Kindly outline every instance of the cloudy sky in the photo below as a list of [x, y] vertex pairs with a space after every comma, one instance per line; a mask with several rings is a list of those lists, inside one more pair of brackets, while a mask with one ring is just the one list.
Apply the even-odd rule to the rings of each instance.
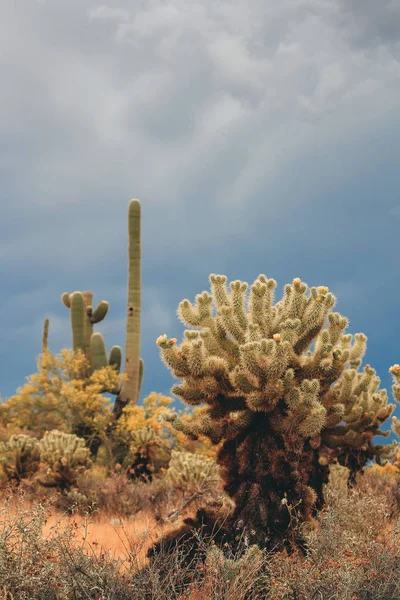
[[43, 318], [50, 317], [50, 348], [55, 352], [70, 345], [69, 314], [60, 301], [61, 292], [87, 289], [111, 303], [110, 314], [100, 328], [108, 345], [123, 344], [126, 294], [126, 212], [130, 197], [141, 199], [143, 226], [143, 356], [147, 367], [143, 391], [169, 392], [173, 379], [159, 359], [155, 338], [162, 333], [180, 337], [182, 329], [175, 314], [178, 302], [208, 288], [208, 274], [214, 272], [251, 282], [262, 272], [284, 285], [298, 275], [310, 285], [327, 285], [338, 298], [337, 309], [350, 318], [350, 332], [364, 331], [369, 340], [366, 361], [376, 368], [386, 388], [392, 385], [386, 370], [400, 359], [400, 277], [399, 272], [400, 174], [400, 0], [201, 0], [123, 0], [106, 5], [90, 0], [3, 0], [0, 11], [0, 170], [1, 178], [0, 263], [1, 299], [0, 396], [6, 399], [35, 368], [35, 358], [40, 350]]

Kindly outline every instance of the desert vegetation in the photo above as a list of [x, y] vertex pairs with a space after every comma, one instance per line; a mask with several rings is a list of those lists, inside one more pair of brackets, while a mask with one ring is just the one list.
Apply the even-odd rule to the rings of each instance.
[[[113, 346], [107, 356], [104, 337], [93, 328], [107, 317], [108, 303], [101, 300], [94, 308], [92, 292], [64, 292], [61, 301], [70, 312], [72, 347], [55, 354], [50, 351], [51, 323], [45, 318], [38, 368], [13, 395], [0, 403], [0, 599], [135, 599], [330, 600], [397, 600], [400, 596], [400, 457], [397, 442], [377, 443], [376, 437], [400, 436], [400, 427], [389, 396], [372, 365], [363, 365], [367, 339], [363, 333], [348, 333], [348, 319], [334, 310], [336, 299], [326, 286], [309, 287], [298, 277], [285, 286], [282, 299], [275, 301], [276, 281], [261, 274], [252, 285], [211, 274], [211, 289], [179, 304], [178, 316], [187, 328], [181, 343], [163, 333], [157, 338], [161, 359], [177, 381], [168, 397], [155, 391], [141, 399], [144, 364], [140, 356], [141, 277], [140, 202], [131, 200], [128, 213], [128, 280], [124, 364], [121, 346]], [[400, 365], [391, 366], [393, 401], [400, 402]]]

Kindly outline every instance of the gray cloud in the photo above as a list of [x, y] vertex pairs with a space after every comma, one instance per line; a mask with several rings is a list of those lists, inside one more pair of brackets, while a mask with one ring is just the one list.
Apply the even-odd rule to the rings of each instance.
[[[393, 298], [385, 305], [378, 293], [392, 289], [388, 265], [397, 248], [392, 211], [398, 205], [399, 103], [400, 96], [399, 41], [400, 6], [395, 1], [308, 0], [195, 2], [191, 0], [121, 2], [103, 6], [91, 0], [17, 3], [5, 0], [0, 27], [0, 162], [2, 219], [0, 223], [0, 277], [5, 279], [2, 313], [9, 315], [4, 326], [10, 352], [18, 352], [18, 330], [24, 333], [26, 355], [38, 347], [42, 318], [49, 313], [54, 321], [54, 339], [62, 343], [68, 322], [58, 297], [66, 289], [91, 289], [112, 302], [112, 317], [106, 326], [111, 343], [120, 343], [120, 315], [124, 315], [126, 256], [126, 207], [130, 196], [140, 197], [143, 207], [144, 351], [155, 371], [151, 381], [166, 389], [168, 376], [161, 373], [152, 336], [179, 326], [174, 313], [178, 302], [208, 287], [207, 276], [212, 270], [251, 281], [262, 271], [284, 283], [295, 275], [340, 289], [344, 312], [356, 305], [354, 326], [365, 330], [361, 316], [377, 301], [383, 316], [395, 308]], [[371, 275], [368, 266], [381, 275], [382, 282], [367, 293], [363, 281]], [[32, 361], [25, 358], [15, 367], [11, 387]]]
[[363, 47], [380, 46], [388, 43], [395, 44], [393, 48], [398, 58], [400, 57], [398, 44], [400, 40], [400, 6], [397, 0], [382, 0], [380, 3], [373, 0], [340, 0], [340, 20], [336, 19], [338, 24], [345, 23], [344, 28], [346, 37], [354, 43]]

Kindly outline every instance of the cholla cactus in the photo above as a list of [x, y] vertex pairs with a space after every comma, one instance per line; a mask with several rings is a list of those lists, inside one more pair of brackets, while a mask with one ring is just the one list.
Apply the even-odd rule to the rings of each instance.
[[141, 478], [150, 481], [155, 474], [159, 473], [167, 468], [171, 457], [171, 449], [168, 441], [164, 439], [151, 427], [144, 427], [131, 432], [131, 441], [129, 451], [123, 463], [124, 468], [127, 469], [129, 475], [133, 478]]
[[218, 484], [219, 480], [216, 462], [203, 456], [187, 452], [181, 452], [177, 450], [172, 450], [171, 460], [166, 475], [166, 480], [172, 483], [176, 488], [184, 490], [188, 489], [205, 492], [215, 488]]
[[332, 310], [337, 299], [326, 287], [312, 287], [307, 295], [307, 285], [298, 278], [286, 286], [281, 300], [274, 305], [275, 281], [260, 274], [247, 293], [248, 283], [232, 281], [228, 290], [226, 276], [210, 275], [212, 293], [199, 294], [194, 305], [187, 299], [180, 303], [178, 313], [183, 323], [193, 328], [185, 331], [182, 345], [164, 335], [157, 339], [164, 362], [181, 382], [171, 390], [189, 405], [206, 405], [203, 413], [189, 424], [182, 423], [176, 415], [165, 415], [175, 428], [194, 438], [201, 434], [222, 445], [217, 457], [226, 492], [234, 499], [236, 506], [231, 525], [232, 529], [244, 527], [250, 536], [250, 542], [268, 546], [287, 541], [290, 516], [285, 504], [296, 505], [303, 520], [307, 520], [324, 505], [323, 488], [329, 477], [329, 464], [337, 460], [356, 472], [370, 459], [385, 451], [372, 443], [374, 435], [388, 435], [379, 429], [395, 409], [388, 402], [386, 390], [379, 390], [380, 380], [369, 364], [359, 371], [366, 348], [366, 336], [360, 332], [354, 336], [345, 333], [349, 320]]
[[86, 495], [81, 493], [78, 489], [73, 489], [65, 493], [65, 498], [67, 502], [67, 509], [69, 513], [73, 514], [74, 512], [87, 511], [91, 509], [92, 503]]
[[[260, 575], [265, 562], [264, 552], [256, 545], [250, 546], [240, 558], [233, 559], [225, 557], [221, 549], [212, 544], [207, 551], [205, 562], [205, 571], [207, 578], [211, 583], [214, 581], [219, 583], [218, 594], [218, 598], [226, 597], [225, 592], [230, 597], [234, 597], [236, 592], [241, 598], [253, 588], [258, 575]], [[222, 586], [227, 589], [221, 589]]]
[[39, 483], [45, 487], [57, 487], [62, 491], [68, 491], [76, 484], [77, 476], [91, 465], [90, 456], [90, 450], [85, 447], [85, 443], [83, 439], [71, 434], [54, 430], [50, 432], [46, 432], [39, 444], [41, 461], [46, 465], [45, 479], [38, 479]]
[[39, 469], [40, 455], [38, 440], [29, 436], [20, 434], [21, 435], [14, 435], [5, 443], [0, 443], [0, 462], [8, 479], [13, 480], [20, 481], [33, 475]]

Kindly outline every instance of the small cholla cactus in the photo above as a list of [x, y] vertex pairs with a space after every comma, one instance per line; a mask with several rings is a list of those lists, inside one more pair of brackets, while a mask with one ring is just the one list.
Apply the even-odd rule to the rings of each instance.
[[41, 461], [46, 467], [45, 474], [45, 478], [38, 478], [39, 483], [45, 487], [57, 487], [62, 491], [69, 491], [76, 483], [78, 475], [91, 466], [90, 455], [90, 451], [85, 445], [85, 440], [74, 435], [54, 430], [50, 432], [46, 432], [39, 444]]
[[[323, 487], [329, 477], [329, 466], [336, 461], [349, 468], [352, 479], [369, 460], [387, 454], [385, 447], [372, 443], [375, 435], [390, 435], [380, 429], [394, 411], [374, 369], [367, 365], [360, 371], [367, 339], [363, 333], [347, 334], [348, 319], [333, 310], [336, 297], [324, 286], [310, 288], [298, 278], [285, 286], [283, 297], [274, 303], [276, 281], [261, 274], [251, 286], [244, 282], [232, 281], [228, 288], [226, 276], [210, 275], [211, 294], [206, 291], [197, 295], [195, 304], [186, 299], [179, 304], [178, 314], [182, 322], [188, 326], [181, 344], [163, 334], [157, 341], [163, 361], [179, 381], [171, 390], [188, 405], [205, 407], [190, 423], [185, 423], [176, 415], [167, 415], [166, 419], [177, 429], [193, 440], [201, 434], [220, 446], [217, 457], [225, 490], [235, 503], [235, 511], [228, 529], [242, 529], [252, 543], [272, 548], [292, 545], [289, 510], [280, 502], [286, 493], [288, 505], [296, 506], [300, 521], [309, 521], [324, 504]], [[400, 384], [400, 367], [394, 366], [391, 371]], [[395, 399], [400, 398], [400, 385], [394, 388]]]
[[220, 581], [226, 582], [229, 587], [231, 594], [238, 585], [242, 593], [245, 591], [243, 588], [244, 579], [247, 578], [247, 587], [251, 587], [254, 582], [254, 578], [260, 571], [264, 563], [265, 558], [262, 550], [256, 545], [249, 546], [241, 557], [234, 560], [225, 557], [223, 551], [213, 544], [207, 551], [205, 563], [206, 573], [215, 577]]
[[17, 481], [18, 482], [35, 474], [39, 467], [40, 459], [40, 453], [38, 440], [30, 436], [19, 434], [21, 435], [14, 435], [5, 443], [0, 443], [0, 461], [4, 472], [8, 479]]
[[65, 496], [68, 502], [67, 509], [69, 513], [73, 513], [77, 511], [88, 511], [91, 507], [91, 502], [87, 496], [83, 494], [77, 489], [73, 489], [67, 492], [66, 492]]
[[166, 473], [166, 480], [172, 483], [176, 488], [184, 490], [188, 489], [192, 490], [205, 492], [215, 488], [218, 484], [219, 480], [216, 462], [201, 455], [198, 455], [187, 452], [181, 452], [177, 450], [173, 450], [169, 467]]
[[168, 467], [171, 456], [171, 450], [169, 442], [161, 437], [152, 427], [144, 427], [131, 432], [131, 439], [129, 451], [123, 463], [123, 467], [127, 470], [130, 477], [134, 479], [138, 478], [150, 481], [154, 475], [160, 473]]

